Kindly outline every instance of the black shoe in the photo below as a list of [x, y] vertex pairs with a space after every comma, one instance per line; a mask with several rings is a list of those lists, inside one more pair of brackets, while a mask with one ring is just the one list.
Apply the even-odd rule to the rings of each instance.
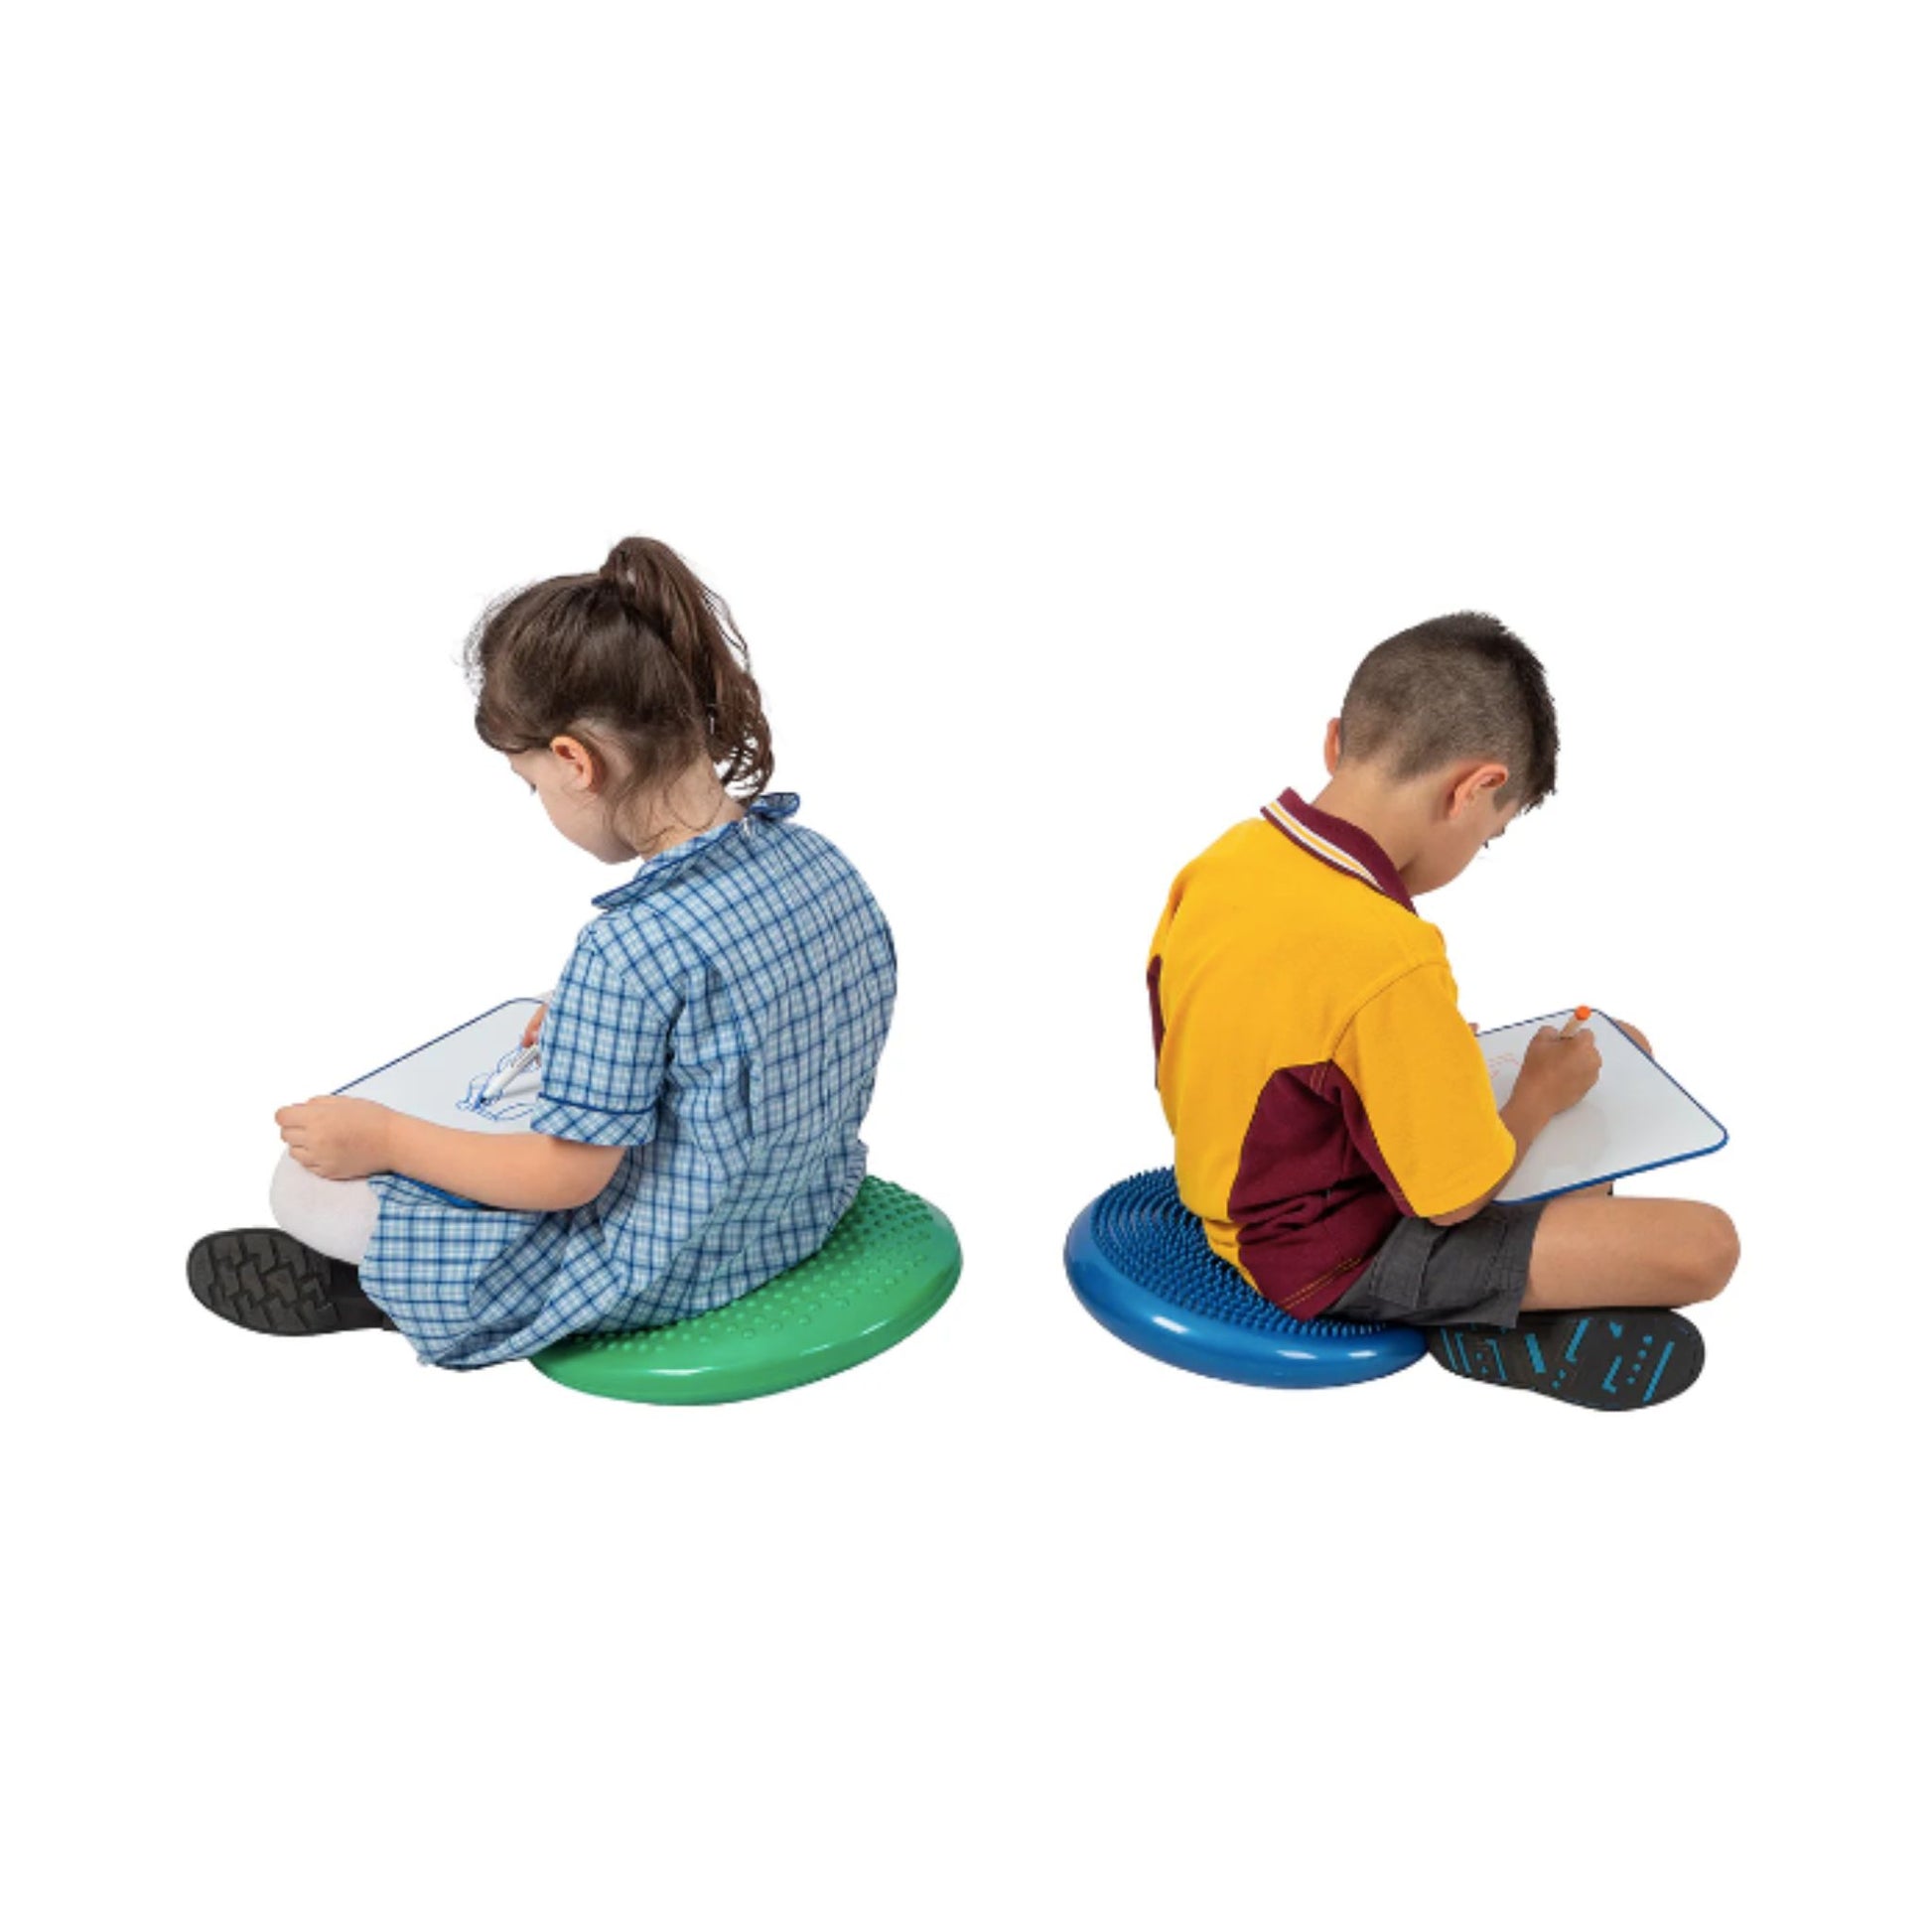
[[1442, 1366], [1468, 1378], [1532, 1391], [1594, 1410], [1626, 1410], [1657, 1406], [1690, 1388], [1704, 1365], [1704, 1344], [1699, 1330], [1681, 1314], [1662, 1309], [1627, 1308], [1524, 1313], [1513, 1330], [1462, 1324], [1431, 1330], [1428, 1350]]
[[366, 1328], [394, 1328], [394, 1322], [361, 1290], [354, 1266], [318, 1253], [278, 1227], [225, 1231], [201, 1238], [188, 1257], [188, 1280], [197, 1300], [212, 1312], [244, 1328], [271, 1334], [311, 1335]]

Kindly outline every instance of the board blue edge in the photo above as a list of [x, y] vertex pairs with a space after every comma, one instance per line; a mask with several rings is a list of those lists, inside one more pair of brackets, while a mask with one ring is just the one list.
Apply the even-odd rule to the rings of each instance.
[[[1665, 1160], [1609, 1173], [1588, 1180], [1527, 1196], [1496, 1197], [1496, 1205], [1527, 1204], [1534, 1201], [1555, 1198], [1592, 1186], [1704, 1157], [1719, 1151], [1728, 1144], [1728, 1132], [1725, 1125], [1651, 1054], [1645, 1054], [1656, 1068], [1718, 1128], [1720, 1138], [1714, 1143]], [[1539, 1016], [1478, 1033], [1473, 1036], [1478, 1040], [1487, 1033], [1506, 1031], [1510, 1027], [1540, 1022], [1559, 1017], [1553, 1014]], [[1611, 1015], [1591, 1006], [1591, 1019], [1599, 1017], [1609, 1021], [1634, 1045], [1638, 1044]], [[1574, 1013], [1574, 1006], [1566, 1011]]]
[[408, 1058], [413, 1057], [441, 1040], [511, 1005], [518, 1004], [541, 1005], [541, 1002], [524, 996], [505, 1000], [418, 1045], [332, 1091], [332, 1095], [340, 1095]]

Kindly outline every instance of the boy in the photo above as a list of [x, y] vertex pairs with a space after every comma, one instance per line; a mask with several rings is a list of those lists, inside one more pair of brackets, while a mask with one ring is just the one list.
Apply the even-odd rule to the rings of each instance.
[[1605, 1410], [1657, 1406], [1695, 1381], [1704, 1355], [1697, 1328], [1672, 1309], [1716, 1297], [1736, 1267], [1737, 1233], [1725, 1211], [1699, 1201], [1610, 1197], [1610, 1183], [1520, 1204], [1492, 1201], [1540, 1130], [1593, 1085], [1601, 1059], [1589, 1031], [1544, 1029], [1528, 1048], [1510, 1101], [1498, 1112], [1473, 1028], [1461, 1019], [1441, 930], [1416, 914], [1413, 899], [1457, 878], [1478, 850], [1555, 790], [1558, 727], [1539, 658], [1493, 617], [1464, 613], [1418, 625], [1379, 644], [1358, 666], [1323, 748], [1330, 782], [1309, 802], [1290, 789], [1213, 844], [1176, 878], [1154, 939], [1148, 970], [1159, 1091], [1175, 1140], [1177, 1189], [1217, 1252], [1286, 1313], [1428, 1326], [1435, 1359], [1454, 1372]]

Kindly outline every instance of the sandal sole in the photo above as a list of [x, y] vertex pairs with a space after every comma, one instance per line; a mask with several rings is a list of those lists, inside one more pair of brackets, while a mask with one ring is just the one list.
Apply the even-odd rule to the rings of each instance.
[[1464, 1378], [1536, 1393], [1587, 1409], [1618, 1412], [1657, 1406], [1684, 1392], [1696, 1381], [1704, 1363], [1704, 1343], [1698, 1328], [1682, 1315], [1663, 1309], [1632, 1308], [1532, 1313], [1522, 1316], [1513, 1330], [1453, 1325], [1431, 1331], [1427, 1347], [1440, 1365]]
[[280, 1229], [249, 1229], [211, 1234], [196, 1241], [188, 1260], [188, 1281], [197, 1301], [217, 1316], [255, 1332], [285, 1335], [318, 1335], [379, 1325], [381, 1318], [358, 1318], [360, 1311], [346, 1313], [332, 1294], [330, 1261]]

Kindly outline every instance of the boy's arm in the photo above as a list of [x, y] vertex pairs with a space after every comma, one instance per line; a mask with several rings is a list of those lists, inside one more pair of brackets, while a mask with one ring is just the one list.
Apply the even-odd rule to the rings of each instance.
[[1438, 1226], [1453, 1226], [1479, 1213], [1511, 1178], [1535, 1140], [1557, 1111], [1540, 1089], [1525, 1092], [1521, 1081], [1500, 1110], [1500, 1119], [1516, 1143], [1516, 1155], [1509, 1168], [1493, 1186], [1468, 1204], [1453, 1211], [1426, 1217]]
[[[1484, 1194], [1452, 1212], [1428, 1217], [1438, 1225], [1451, 1226], [1475, 1216], [1495, 1195], [1519, 1168], [1532, 1143], [1555, 1116], [1573, 1106], [1594, 1084], [1600, 1069], [1600, 1052], [1587, 1031], [1571, 1037], [1560, 1036], [1553, 1028], [1543, 1027], [1526, 1047], [1521, 1068], [1508, 1102], [1500, 1110], [1500, 1118], [1516, 1143], [1516, 1156], [1502, 1178]], [[1649, 1052], [1648, 1040], [1641, 1040], [1644, 1051]]]
[[608, 1185], [626, 1149], [620, 1146], [595, 1146], [538, 1133], [510, 1135], [486, 1134], [446, 1127], [398, 1113], [389, 1122], [388, 1170], [488, 1206], [556, 1211], [588, 1204]]
[[1454, 983], [1445, 961], [1421, 961], [1386, 984], [1356, 1011], [1335, 1040], [1330, 1057], [1349, 1134], [1404, 1215], [1449, 1220], [1471, 1211], [1470, 1196], [1501, 1184], [1533, 1123], [1514, 1123], [1500, 1114], [1482, 1051], [1457, 1010]]

